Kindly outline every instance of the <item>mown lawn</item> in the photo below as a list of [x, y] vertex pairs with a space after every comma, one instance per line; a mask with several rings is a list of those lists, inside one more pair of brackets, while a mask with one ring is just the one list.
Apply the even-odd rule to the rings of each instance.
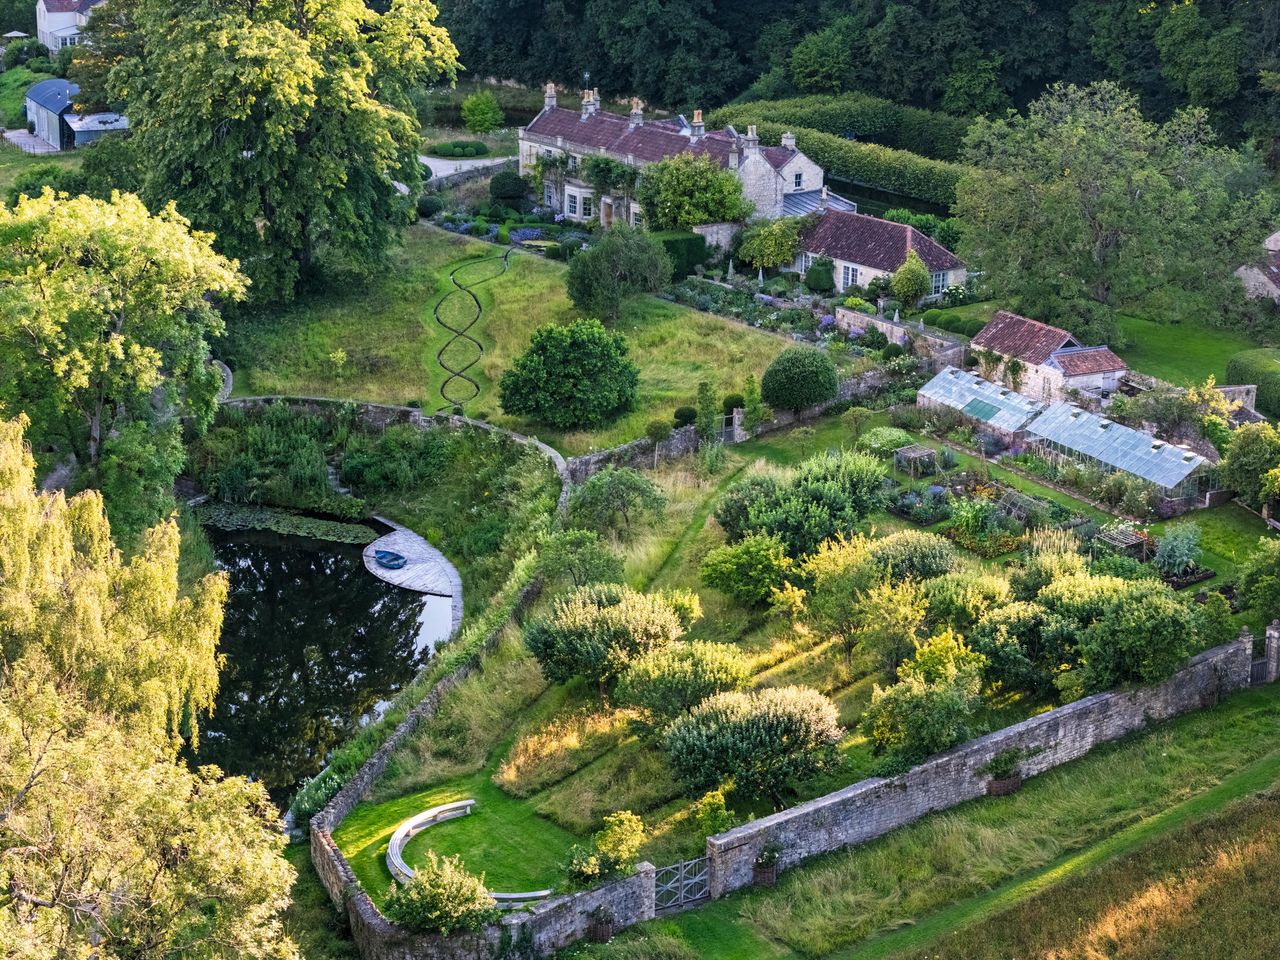
[[1238, 332], [1191, 323], [1163, 324], [1132, 316], [1120, 315], [1118, 319], [1120, 331], [1129, 345], [1116, 351], [1134, 370], [1180, 385], [1203, 382], [1210, 375], [1215, 376], [1219, 384], [1226, 384], [1226, 362], [1237, 352], [1260, 346]]
[[[450, 338], [432, 316], [432, 308], [452, 290], [447, 275], [461, 266], [464, 283], [498, 271], [497, 261], [478, 263], [502, 255], [504, 248], [419, 225], [406, 229], [402, 246], [391, 256], [385, 274], [371, 281], [319, 292], [286, 307], [262, 311], [232, 321], [227, 337], [215, 349], [235, 371], [235, 395], [286, 394], [338, 397], [397, 404], [417, 403], [431, 411], [442, 407], [439, 389], [445, 375], [435, 356]], [[501, 413], [497, 381], [526, 348], [535, 329], [545, 323], [565, 323], [577, 315], [564, 289], [565, 265], [513, 252], [509, 271], [473, 288], [483, 307], [483, 317], [470, 332], [484, 345], [484, 355], [468, 373], [480, 383], [480, 394], [464, 407], [468, 414], [540, 436], [570, 455], [641, 437], [649, 420], [670, 417], [677, 406], [695, 403], [698, 381], [709, 379], [721, 393], [740, 392], [747, 374], [760, 376], [786, 340], [654, 298], [639, 297], [626, 304], [616, 329], [625, 335], [641, 373], [637, 409], [602, 430], [561, 434]], [[471, 318], [470, 300], [460, 295], [449, 298], [442, 309], [455, 327]], [[454, 368], [475, 357], [472, 346], [455, 342], [448, 355]], [[345, 361], [334, 360], [336, 350], [345, 353]]]
[[[1099, 748], [1086, 757], [1035, 778], [1013, 797], [981, 799], [930, 817], [863, 846], [822, 857], [783, 876], [776, 888], [735, 894], [706, 907], [637, 928], [604, 947], [582, 947], [575, 955], [596, 958], [694, 956], [708, 960], [761, 960], [778, 957], [839, 958], [893, 956], [895, 947], [920, 947], [909, 935], [878, 947], [875, 938], [928, 921], [935, 912], [1049, 868], [1048, 882], [1057, 879], [1052, 867], [1070, 862], [1066, 855], [1105, 842], [1111, 835], [1210, 791], [1225, 778], [1261, 760], [1255, 771], [1264, 782], [1273, 782], [1280, 773], [1273, 743], [1280, 730], [1280, 689], [1272, 687], [1237, 694], [1216, 708], [1179, 718], [1141, 735]], [[635, 941], [666, 942], [668, 953], [648, 953]], [[1228, 788], [1211, 799], [1225, 803], [1241, 793]], [[959, 909], [952, 923], [974, 919]], [[1248, 788], [1258, 786], [1251, 774], [1240, 781]], [[1002, 957], [1029, 954], [993, 953]]]

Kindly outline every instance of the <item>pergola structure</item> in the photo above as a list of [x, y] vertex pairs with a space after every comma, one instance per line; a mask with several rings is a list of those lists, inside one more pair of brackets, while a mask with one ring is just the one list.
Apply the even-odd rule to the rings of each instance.
[[1121, 526], [1103, 530], [1095, 538], [1120, 553], [1146, 560], [1152, 549], [1152, 541], [1149, 537], [1137, 532], [1128, 526]]
[[913, 480], [923, 476], [930, 476], [937, 473], [937, 452], [933, 448], [916, 443], [912, 443], [894, 450], [894, 463], [895, 469], [908, 474]]

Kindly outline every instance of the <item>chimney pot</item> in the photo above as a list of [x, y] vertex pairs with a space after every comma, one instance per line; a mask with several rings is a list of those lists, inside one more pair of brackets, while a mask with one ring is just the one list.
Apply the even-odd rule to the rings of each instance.
[[781, 138], [781, 146], [786, 149], [794, 151], [796, 148], [796, 138], [792, 132], [785, 132]]
[[690, 136], [694, 139], [699, 139], [705, 136], [705, 126], [703, 120], [703, 114], [702, 110], [698, 109], [693, 111], [693, 119]]
[[544, 109], [554, 109], [557, 105], [557, 96], [555, 84], [549, 81], [545, 86], [544, 91]]
[[643, 114], [643, 103], [637, 98], [633, 98], [631, 101], [630, 122], [632, 126], [642, 126], [644, 121]]

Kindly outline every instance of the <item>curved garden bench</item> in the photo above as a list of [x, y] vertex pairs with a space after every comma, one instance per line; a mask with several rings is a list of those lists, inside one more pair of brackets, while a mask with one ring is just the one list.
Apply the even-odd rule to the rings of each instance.
[[[404, 847], [415, 835], [427, 828], [451, 819], [469, 815], [476, 803], [473, 798], [432, 807], [403, 821], [394, 832], [388, 844], [386, 863], [394, 879], [400, 883], [407, 883], [415, 876], [415, 870], [407, 865], [403, 858]], [[514, 907], [549, 897], [553, 891], [547, 890], [511, 893], [489, 891], [489, 895], [502, 907]]]

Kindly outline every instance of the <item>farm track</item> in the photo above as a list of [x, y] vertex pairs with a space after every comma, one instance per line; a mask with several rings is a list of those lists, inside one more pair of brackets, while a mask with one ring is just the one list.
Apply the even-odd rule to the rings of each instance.
[[[436, 353], [437, 364], [449, 375], [440, 383], [439, 392], [442, 402], [438, 409], [443, 410], [461, 406], [476, 398], [480, 392], [480, 384], [466, 372], [476, 365], [484, 355], [484, 348], [480, 341], [469, 333], [483, 316], [483, 308], [473, 289], [508, 272], [512, 249], [509, 248], [502, 256], [464, 263], [450, 272], [449, 279], [454, 288], [438, 301], [433, 310], [433, 319], [452, 335]], [[452, 298], [463, 294], [471, 301], [474, 316], [464, 325], [455, 327], [441, 317], [441, 307]], [[474, 349], [474, 357], [457, 367], [452, 366], [444, 358], [454, 343], [469, 343]], [[467, 283], [460, 281], [458, 274], [470, 268], [495, 261], [500, 262], [500, 269]]]

